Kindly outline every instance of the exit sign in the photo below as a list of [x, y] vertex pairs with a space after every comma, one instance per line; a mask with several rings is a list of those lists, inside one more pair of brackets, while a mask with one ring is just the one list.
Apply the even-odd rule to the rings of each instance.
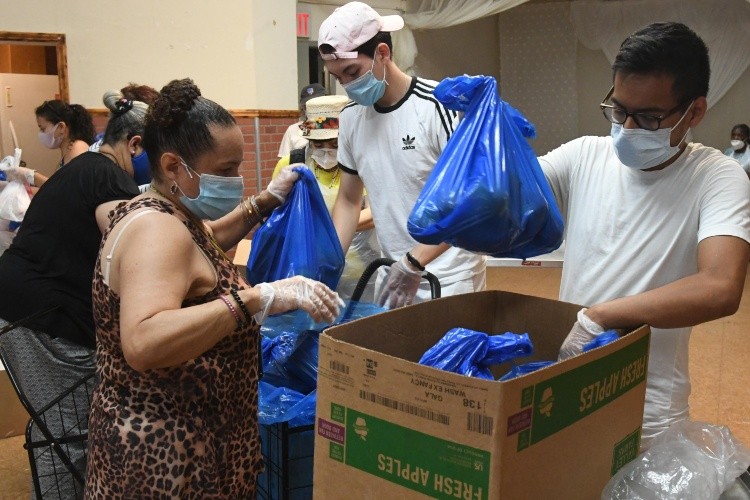
[[297, 37], [305, 38], [309, 38], [309, 21], [310, 13], [298, 12], [296, 15], [297, 25], [297, 29], [296, 31]]

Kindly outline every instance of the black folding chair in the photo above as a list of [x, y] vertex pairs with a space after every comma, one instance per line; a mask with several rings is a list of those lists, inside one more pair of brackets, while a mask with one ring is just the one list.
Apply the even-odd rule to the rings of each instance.
[[[71, 386], [48, 402], [41, 404], [34, 404], [26, 394], [24, 385], [19, 377], [19, 361], [14, 352], [2, 345], [2, 336], [43, 316], [55, 312], [61, 312], [58, 306], [20, 319], [0, 329], [0, 360], [21, 403], [31, 417], [26, 427], [24, 448], [28, 451], [32, 480], [36, 498], [67, 498], [72, 490], [77, 498], [83, 497], [84, 477], [71, 460], [71, 448], [82, 449], [85, 458], [88, 434], [87, 417], [91, 403], [90, 398], [94, 382], [92, 373], [72, 382]], [[72, 422], [65, 419], [61, 409], [69, 403], [75, 410], [76, 415], [85, 415], [85, 418], [77, 418]], [[37, 466], [39, 460], [48, 460], [52, 465], [50, 473], [42, 473]]]

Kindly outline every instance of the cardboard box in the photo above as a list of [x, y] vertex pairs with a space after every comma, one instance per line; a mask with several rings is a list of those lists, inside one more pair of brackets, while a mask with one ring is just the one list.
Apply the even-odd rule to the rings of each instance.
[[0, 408], [0, 438], [7, 438], [24, 434], [26, 426], [30, 417], [19, 401], [18, 397], [11, 384], [8, 375], [0, 363]]
[[[575, 321], [580, 306], [507, 292], [493, 291], [444, 298], [380, 314], [328, 329], [320, 337], [314, 469], [314, 497], [320, 499], [382, 498], [539, 499], [598, 499], [609, 477], [638, 453], [644, 402], [650, 331], [645, 325], [609, 345], [505, 383], [462, 376], [418, 365], [419, 357], [453, 327], [464, 327], [489, 333], [530, 333], [536, 353], [523, 361], [556, 359], [561, 343]], [[507, 372], [509, 366], [499, 366], [495, 378]]]

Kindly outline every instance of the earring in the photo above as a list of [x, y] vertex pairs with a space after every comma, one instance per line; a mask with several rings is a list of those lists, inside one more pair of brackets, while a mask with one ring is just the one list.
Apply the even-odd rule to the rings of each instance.
[[176, 182], [172, 184], [169, 189], [171, 194], [174, 195], [176, 195], [178, 191], [178, 187], [176, 183]]

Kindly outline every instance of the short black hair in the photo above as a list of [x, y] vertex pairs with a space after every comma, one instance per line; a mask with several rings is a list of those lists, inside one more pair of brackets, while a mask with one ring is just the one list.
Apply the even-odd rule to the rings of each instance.
[[732, 132], [736, 131], [734, 130], [739, 130], [743, 133], [745, 137], [750, 137], [750, 128], [748, 125], [743, 123], [744, 124], [739, 124], [735, 125], [732, 129]]
[[645, 74], [662, 73], [674, 76], [673, 93], [677, 101], [685, 104], [699, 97], [706, 97], [709, 88], [710, 66], [707, 46], [697, 34], [684, 24], [675, 22], [652, 23], [634, 33], [623, 41], [612, 66], [614, 80], [615, 74]]
[[[355, 49], [353, 50], [374, 59], [376, 47], [381, 43], [385, 43], [389, 48], [392, 55], [393, 53], [393, 47], [391, 33], [389, 32], [378, 32], [375, 36]], [[337, 51], [331, 44], [322, 44], [319, 48], [320, 54], [331, 54]]]

